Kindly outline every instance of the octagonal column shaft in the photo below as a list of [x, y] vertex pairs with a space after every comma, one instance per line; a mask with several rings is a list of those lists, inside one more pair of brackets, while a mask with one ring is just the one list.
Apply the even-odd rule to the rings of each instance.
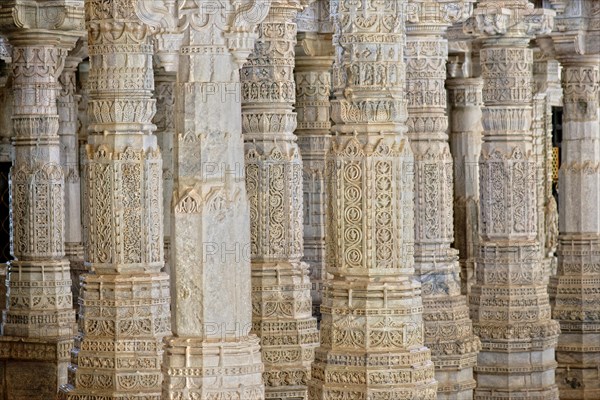
[[269, 9], [269, 2], [220, 1], [208, 12], [201, 2], [180, 3], [177, 12], [182, 35], [178, 58], [177, 80], [175, 84], [175, 135], [173, 141], [173, 162], [174, 174], [171, 216], [171, 269], [173, 301], [173, 337], [167, 337], [164, 362], [165, 380], [163, 387], [163, 399], [264, 399], [263, 366], [258, 338], [252, 331], [252, 316], [250, 256], [250, 211], [244, 176], [244, 155], [242, 128], [240, 69], [254, 47], [256, 26], [264, 19]]
[[304, 221], [303, 231], [304, 259], [309, 265], [310, 269], [313, 314], [319, 319], [323, 285], [326, 275], [325, 236], [326, 201], [325, 158], [330, 142], [330, 115], [331, 65], [333, 61], [331, 35], [321, 35], [311, 32], [299, 33], [296, 55], [295, 81], [296, 85], [296, 109], [298, 121], [296, 132], [303, 163]]
[[479, 3], [475, 13], [477, 28], [483, 39], [480, 59], [483, 82], [483, 121], [484, 133], [480, 162], [480, 238], [476, 281], [470, 294], [471, 314], [476, 334], [480, 336], [482, 346], [475, 371], [478, 385], [475, 391], [475, 399], [497, 400], [531, 398], [554, 400], [559, 399], [554, 377], [555, 368], [554, 351], [559, 331], [558, 324], [550, 319], [550, 307], [544, 277], [543, 255], [538, 236], [537, 218], [538, 214], [536, 186], [538, 169], [533, 147], [532, 120], [532, 73], [533, 54], [528, 45], [531, 32], [544, 32], [551, 20], [551, 12], [547, 10], [530, 10], [527, 1], [508, 2], [484, 1]]
[[459, 253], [459, 263], [461, 272], [462, 292], [468, 295], [475, 280], [475, 276], [478, 234], [479, 204], [479, 173], [478, 162], [481, 149], [481, 136], [482, 128], [481, 123], [482, 87], [483, 83], [480, 78], [451, 78], [446, 81], [451, 109], [450, 116], [450, 144], [454, 167], [454, 243]]
[[[599, 105], [600, 59], [597, 53], [579, 57], [572, 57], [571, 53], [561, 60], [564, 109], [563, 116], [563, 135], [561, 149], [561, 164], [559, 172], [559, 238], [557, 275], [551, 278], [550, 289], [553, 299], [553, 318], [559, 321], [561, 328], [557, 349], [557, 378], [561, 399], [572, 400], [590, 400], [600, 397], [600, 383], [598, 379], [598, 369], [600, 365], [600, 332], [597, 288], [600, 284], [600, 113]], [[598, 40], [598, 32], [593, 39], [588, 40]]]
[[[461, 293], [458, 258], [458, 252], [450, 245], [454, 241], [453, 210], [453, 162], [448, 142], [447, 128], [445, 79], [448, 54], [448, 43], [445, 36], [450, 14], [443, 4], [428, 2], [422, 3], [414, 2], [416, 21], [407, 23], [407, 42], [405, 52], [407, 84], [408, 134], [415, 160], [414, 168], [415, 192], [415, 273], [422, 286], [425, 344], [431, 351], [438, 383], [438, 400], [465, 399], [472, 398], [472, 391], [475, 386], [473, 370], [480, 345], [478, 338], [473, 334], [466, 298]], [[457, 7], [468, 7], [464, 3]]]
[[70, 263], [70, 274], [72, 281], [73, 302], [75, 309], [79, 309], [78, 302], [80, 287], [79, 276], [85, 271], [83, 256], [82, 226], [81, 217], [81, 190], [79, 163], [79, 145], [77, 136], [78, 124], [78, 103], [80, 96], [76, 94], [76, 71], [81, 58], [70, 56], [66, 58], [65, 66], [59, 78], [61, 89], [58, 96], [59, 132], [61, 165], [65, 176], [65, 251]]
[[252, 278], [253, 330], [261, 339], [263, 356], [266, 399], [307, 399], [307, 383], [310, 378], [310, 368], [319, 339], [316, 320], [312, 315], [311, 285], [308, 273], [308, 264], [301, 261], [303, 254], [303, 178], [302, 162], [294, 133], [296, 127], [294, 69], [297, 27], [295, 18], [300, 7], [299, 1], [276, 1], [272, 5], [266, 18], [258, 27], [258, 37], [254, 51], [241, 71], [243, 104], [242, 112], [246, 162], [246, 185], [250, 203]]
[[310, 398], [314, 400], [392, 398], [436, 399], [436, 385], [430, 352], [423, 344], [423, 311], [420, 283], [413, 279], [414, 210], [413, 205], [413, 158], [409, 143], [404, 135], [406, 128], [404, 41], [405, 1], [386, 1], [332, 1], [335, 30], [334, 41], [336, 55], [333, 71], [334, 100], [332, 102], [333, 136], [327, 157], [326, 175], [327, 189], [327, 272], [333, 276], [325, 285], [322, 304], [321, 345], [316, 352], [312, 379], [309, 385]]
[[162, 379], [161, 367], [163, 338], [170, 333], [169, 277], [160, 271], [164, 263], [162, 209], [162, 162], [152, 121], [155, 111], [155, 101], [151, 98], [154, 87], [152, 61], [153, 48], [149, 28], [138, 19], [133, 6], [115, 2], [108, 5], [100, 1], [92, 0], [86, 3], [86, 16], [90, 62], [88, 114], [88, 139], [84, 157], [84, 209], [86, 233], [85, 264], [95, 274], [85, 274], [82, 279], [81, 297], [80, 334], [71, 367], [70, 383], [61, 389], [61, 399], [82, 400], [97, 396], [107, 399], [160, 399]]

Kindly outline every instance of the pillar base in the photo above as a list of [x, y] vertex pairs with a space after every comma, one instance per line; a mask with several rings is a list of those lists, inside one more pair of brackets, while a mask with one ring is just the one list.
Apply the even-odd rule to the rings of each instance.
[[260, 400], [265, 399], [264, 386], [262, 379], [263, 367], [258, 339], [254, 334], [229, 340], [215, 341], [203, 340], [199, 338], [171, 337], [165, 340], [166, 344], [163, 363], [163, 400], [226, 398], [250, 400]]
[[15, 400], [47, 400], [55, 398], [59, 387], [67, 382], [67, 369], [70, 355], [70, 351], [73, 346], [73, 338], [39, 339], [16, 337], [0, 336], [0, 398]]

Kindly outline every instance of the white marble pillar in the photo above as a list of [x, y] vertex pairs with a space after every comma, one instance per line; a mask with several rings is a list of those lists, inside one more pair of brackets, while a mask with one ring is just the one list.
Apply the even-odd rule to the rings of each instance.
[[320, 319], [319, 307], [321, 303], [323, 284], [326, 277], [325, 234], [326, 204], [325, 156], [330, 143], [330, 114], [331, 68], [333, 61], [333, 48], [331, 42], [331, 35], [322, 35], [311, 32], [299, 34], [296, 55], [295, 79], [296, 85], [296, 108], [298, 125], [295, 132], [298, 138], [298, 144], [303, 161], [304, 209], [303, 239], [304, 243], [304, 260], [310, 265], [310, 278], [312, 285], [313, 314]]
[[438, 383], [438, 399], [471, 399], [474, 387], [473, 370], [480, 345], [478, 338], [474, 335], [465, 296], [461, 294], [460, 269], [458, 262], [458, 251], [450, 246], [454, 240], [453, 201], [453, 163], [448, 141], [446, 107], [447, 94], [444, 87], [448, 49], [446, 31], [452, 20], [464, 20], [472, 10], [471, 2], [444, 3], [411, 1], [407, 25], [407, 41], [405, 49], [408, 117], [408, 136], [414, 156], [415, 204], [415, 274], [422, 286], [425, 344], [431, 351]]
[[258, 27], [258, 39], [253, 52], [241, 71], [242, 87], [242, 124], [245, 147], [246, 167], [246, 184], [250, 205], [252, 277], [253, 331], [260, 337], [264, 364], [265, 399], [307, 399], [307, 383], [310, 378], [310, 368], [319, 339], [316, 319], [312, 317], [311, 284], [306, 263], [301, 260], [303, 253], [303, 176], [302, 161], [294, 132], [296, 127], [294, 71], [297, 27], [295, 21], [297, 13], [303, 5], [298, 0], [274, 0], [266, 18]]
[[590, 400], [600, 398], [600, 380], [597, 375], [600, 368], [600, 314], [598, 290], [600, 286], [600, 63], [600, 3], [589, 0], [578, 0], [571, 3], [557, 21], [564, 30], [553, 35], [554, 47], [562, 67], [563, 109], [563, 134], [561, 148], [561, 163], [559, 173], [559, 238], [557, 275], [551, 279], [550, 288], [553, 298], [553, 317], [560, 322], [561, 332], [556, 350], [558, 363], [557, 378], [561, 400]]
[[65, 178], [65, 253], [70, 263], [70, 274], [72, 282], [73, 304], [77, 312], [79, 308], [78, 303], [80, 285], [79, 278], [80, 274], [86, 271], [83, 260], [83, 243], [82, 239], [80, 165], [79, 160], [79, 144], [77, 136], [78, 130], [78, 104], [80, 96], [76, 94], [76, 74], [78, 65], [82, 58], [84, 49], [83, 40], [80, 40], [75, 47], [66, 58], [65, 65], [59, 79], [61, 87], [57, 101], [57, 107], [59, 118], [59, 132], [61, 164]]
[[173, 145], [174, 178], [171, 211], [171, 261], [173, 333], [165, 342], [163, 399], [264, 399], [263, 367], [258, 337], [250, 331], [252, 327], [250, 252], [250, 212], [244, 177], [244, 153], [242, 130], [240, 79], [239, 70], [253, 49], [256, 37], [255, 28], [265, 17], [269, 9], [269, 2], [251, 2], [221, 1], [208, 10], [199, 2], [180, 3], [179, 9], [169, 9], [176, 14], [172, 28], [182, 33], [175, 90], [175, 135]]
[[483, 83], [481, 78], [464, 77], [447, 78], [446, 84], [450, 106], [450, 144], [454, 167], [454, 212], [455, 230], [454, 244], [459, 252], [459, 262], [461, 270], [462, 292], [468, 295], [475, 279], [478, 233], [479, 207], [479, 173], [478, 162], [481, 149], [481, 136], [483, 128], [481, 124], [482, 90]]
[[483, 141], [480, 159], [480, 238], [476, 280], [470, 294], [471, 314], [476, 334], [480, 336], [482, 346], [475, 371], [478, 384], [473, 398], [484, 400], [534, 398], [552, 400], [559, 399], [554, 377], [555, 369], [554, 351], [559, 331], [558, 324], [550, 318], [550, 308], [546, 286], [544, 280], [543, 254], [538, 236], [538, 214], [536, 186], [537, 182], [537, 161], [534, 153], [532, 133], [532, 72], [533, 54], [528, 45], [532, 36], [537, 33], [550, 33], [553, 11], [533, 8], [527, 1], [495, 1], [485, 0], [478, 3], [475, 13], [476, 29], [483, 41], [480, 55], [481, 73], [483, 80]]
[[88, 139], [84, 157], [84, 215], [86, 222], [85, 262], [91, 273], [82, 275], [80, 333], [70, 369], [70, 383], [61, 388], [60, 398], [65, 400], [110, 399], [159, 400], [161, 395], [162, 376], [161, 367], [163, 338], [170, 333], [169, 276], [160, 271], [164, 264], [162, 210], [162, 162], [152, 121], [155, 111], [152, 59], [153, 49], [149, 27], [139, 20], [133, 3], [86, 1], [86, 17], [90, 63], [88, 86]]
[[[69, 265], [64, 246], [65, 236], [65, 177], [61, 166], [58, 130], [59, 118], [56, 102], [60, 86], [58, 81], [68, 52], [82, 34], [82, 1], [69, 4], [34, 4], [30, 2], [17, 1], [0, 7], [0, 29], [7, 37], [12, 47], [11, 61], [13, 97], [12, 120], [13, 129], [14, 161], [11, 173], [11, 198], [14, 260], [9, 263], [7, 308], [3, 313], [2, 327], [3, 335], [0, 339], [0, 352], [6, 373], [3, 388], [5, 395], [11, 398], [26, 397], [33, 400], [43, 400], [55, 395], [59, 384], [66, 383], [69, 350], [72, 346], [75, 329], [75, 314], [73, 309]], [[52, 15], [55, 19], [36, 18], [36, 10]]]
[[436, 385], [430, 351], [424, 346], [423, 311], [420, 283], [414, 279], [413, 257], [414, 219], [413, 155], [405, 135], [406, 125], [404, 42], [405, 0], [332, 1], [335, 30], [334, 41], [336, 55], [333, 71], [334, 99], [332, 103], [333, 135], [327, 159], [327, 272], [333, 277], [326, 282], [322, 301], [321, 345], [316, 351], [309, 391], [311, 400], [350, 399], [391, 399], [410, 398], [426, 400], [436, 399]]
[[162, 154], [163, 166], [162, 176], [163, 180], [163, 207], [165, 267], [164, 269], [166, 273], [170, 274], [171, 221], [171, 200], [173, 192], [173, 145], [175, 133], [175, 93], [176, 73], [168, 72], [161, 68], [155, 71], [155, 94], [157, 111], [153, 120], [157, 127], [156, 134], [158, 140], [158, 144]]

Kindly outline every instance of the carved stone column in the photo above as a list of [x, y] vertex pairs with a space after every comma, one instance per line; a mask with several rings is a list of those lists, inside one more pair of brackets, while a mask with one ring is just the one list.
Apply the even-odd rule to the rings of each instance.
[[558, 363], [557, 376], [561, 400], [583, 399], [588, 400], [600, 398], [600, 381], [597, 376], [600, 365], [600, 315], [598, 289], [600, 285], [600, 111], [599, 107], [600, 63], [600, 3], [586, 0], [572, 2], [557, 22], [563, 33], [552, 35], [558, 58], [562, 65], [563, 111], [563, 134], [561, 148], [561, 164], [559, 172], [559, 229], [558, 266], [557, 276], [551, 279], [550, 290], [554, 298], [553, 317], [560, 322], [561, 332], [556, 350]]
[[259, 36], [254, 51], [242, 69], [242, 125], [244, 136], [246, 164], [246, 184], [250, 205], [252, 275], [253, 330], [261, 339], [263, 358], [266, 399], [306, 399], [311, 365], [319, 338], [316, 320], [312, 315], [311, 284], [308, 275], [308, 264], [301, 261], [303, 253], [303, 199], [302, 162], [294, 133], [296, 126], [296, 113], [292, 112], [295, 101], [294, 62], [296, 39], [296, 15], [302, 4], [296, 0], [274, 0], [267, 17], [258, 27]]
[[170, 220], [171, 216], [171, 200], [173, 192], [173, 146], [175, 131], [174, 119], [175, 99], [174, 95], [175, 91], [176, 74], [160, 69], [155, 72], [155, 94], [157, 111], [153, 120], [157, 127], [156, 135], [158, 140], [158, 144], [162, 154], [163, 166], [162, 176], [163, 180], [163, 207], [165, 268], [165, 272], [170, 273], [170, 238], [171, 224]]
[[463, 293], [468, 295], [475, 280], [475, 262], [477, 254], [479, 207], [479, 173], [478, 162], [481, 149], [481, 135], [483, 128], [481, 124], [482, 89], [483, 83], [481, 78], [461, 77], [447, 79], [446, 84], [450, 106], [450, 144], [454, 167], [454, 214], [455, 228], [454, 243], [459, 253], [459, 262], [461, 271], [463, 287]]
[[90, 59], [88, 117], [89, 134], [84, 163], [84, 211], [86, 230], [85, 263], [92, 273], [83, 275], [81, 293], [80, 334], [70, 370], [70, 383], [61, 388], [61, 399], [84, 400], [92, 398], [117, 399], [159, 400], [161, 396], [162, 373], [161, 368], [163, 338], [170, 333], [169, 277], [160, 271], [164, 265], [162, 210], [162, 162], [152, 121], [155, 111], [152, 59], [153, 49], [148, 27], [140, 21], [132, 3], [86, 0], [86, 19], [88, 31], [88, 49]]
[[436, 399], [436, 384], [429, 350], [423, 344], [423, 311], [420, 283], [414, 280], [413, 256], [414, 220], [413, 195], [413, 156], [406, 136], [406, 123], [404, 44], [404, 1], [361, 0], [332, 2], [335, 30], [334, 41], [336, 56], [333, 71], [334, 98], [332, 102], [333, 136], [327, 159], [327, 272], [333, 277], [326, 282], [322, 305], [321, 346], [317, 349], [309, 388], [311, 399], [396, 399], [403, 398]]
[[[58, 82], [68, 51], [82, 34], [83, 15], [82, 2], [72, 2], [68, 5], [16, 1], [0, 7], [0, 29], [8, 38], [12, 46], [13, 129], [14, 161], [11, 173], [11, 198], [14, 260], [10, 262], [7, 283], [9, 292], [2, 322], [3, 335], [0, 340], [0, 357], [5, 361], [4, 370], [3, 392], [7, 398], [49, 399], [55, 396], [58, 386], [66, 382], [69, 351], [72, 346], [75, 327], [75, 315], [72, 302], [69, 262], [65, 257], [65, 177], [61, 164], [58, 130], [59, 120], [56, 100], [60, 86]], [[36, 12], [42, 12], [47, 18], [36, 18]]]
[[165, 343], [163, 399], [264, 399], [263, 368], [258, 337], [251, 333], [250, 215], [244, 177], [244, 161], [239, 70], [254, 47], [256, 25], [264, 19], [269, 9], [269, 2], [252, 2], [222, 1], [208, 9], [200, 2], [179, 2], [176, 9], [170, 1], [169, 11], [173, 17], [167, 18], [153, 11], [154, 2], [145, 2], [144, 17], [151, 19], [157, 16], [168, 22], [168, 29], [182, 32], [175, 89], [175, 135], [173, 144], [174, 174], [171, 221], [171, 259], [173, 334]]
[[532, 50], [528, 48], [530, 37], [536, 33], [548, 33], [551, 28], [553, 11], [530, 8], [528, 1], [496, 1], [484, 0], [478, 4], [475, 14], [476, 27], [483, 40], [480, 56], [483, 85], [483, 122], [484, 132], [480, 164], [480, 237], [476, 282], [471, 291], [471, 314], [476, 334], [480, 336], [482, 347], [475, 370], [478, 383], [474, 399], [559, 399], [554, 377], [555, 362], [554, 351], [559, 331], [558, 324], [550, 319], [550, 309], [546, 286], [544, 282], [543, 253], [538, 239], [536, 179], [537, 168], [532, 139]]
[[310, 265], [310, 278], [312, 285], [312, 299], [313, 315], [320, 316], [319, 306], [321, 302], [323, 283], [326, 278], [325, 237], [326, 200], [325, 181], [325, 156], [330, 143], [330, 116], [331, 66], [333, 62], [333, 49], [331, 43], [331, 35], [320, 35], [312, 33], [299, 33], [296, 54], [295, 80], [296, 84], [296, 109], [298, 121], [296, 133], [303, 162], [304, 202], [304, 260]]
[[425, 344], [431, 351], [438, 383], [438, 399], [471, 398], [474, 386], [473, 371], [480, 342], [473, 334], [466, 298], [462, 295], [457, 250], [450, 247], [454, 240], [453, 223], [453, 164], [448, 142], [447, 128], [445, 79], [448, 54], [448, 43], [445, 33], [452, 20], [463, 19], [463, 15], [469, 15], [471, 8], [471, 3], [460, 3], [410, 2], [411, 9], [407, 24], [407, 41], [405, 51], [407, 84], [408, 134], [415, 161], [414, 168], [415, 190], [415, 273], [422, 286]]
[[77, 136], [78, 130], [78, 103], [80, 95], [76, 95], [76, 73], [78, 65], [82, 57], [83, 41], [81, 40], [66, 59], [64, 68], [59, 78], [61, 89], [59, 93], [57, 105], [59, 118], [60, 157], [65, 179], [65, 253], [70, 262], [70, 274], [72, 282], [73, 304], [77, 312], [79, 308], [78, 301], [80, 290], [79, 276], [86, 271], [83, 260], [82, 224], [81, 219], [81, 191], [79, 161], [79, 144]]
[[[558, 214], [557, 205], [552, 192], [552, 106], [560, 106], [562, 102], [562, 92], [560, 87], [559, 70], [559, 65], [557, 61], [549, 58], [552, 54], [547, 54], [543, 49], [537, 48], [534, 52], [533, 74], [534, 78], [533, 109], [532, 123], [534, 150], [537, 160], [538, 171], [536, 188], [538, 200], [538, 236], [543, 250], [544, 274], [544, 281], [548, 282], [549, 278], [556, 274], [556, 258], [555, 253], [558, 242]], [[551, 47], [551, 39], [547, 37], [537, 39], [538, 45], [542, 42], [550, 42], [543, 47]]]

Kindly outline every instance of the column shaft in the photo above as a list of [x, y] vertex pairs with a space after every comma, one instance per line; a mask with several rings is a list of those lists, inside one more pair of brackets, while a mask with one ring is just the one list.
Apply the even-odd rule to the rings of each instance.
[[177, 81], [175, 85], [175, 135], [173, 145], [173, 161], [174, 175], [171, 211], [171, 259], [173, 335], [167, 339], [163, 364], [165, 375], [163, 399], [265, 399], [259, 338], [250, 331], [252, 327], [250, 252], [250, 211], [244, 176], [244, 153], [242, 131], [240, 68], [254, 47], [256, 25], [264, 19], [269, 8], [264, 2], [248, 3], [221, 0], [208, 14], [202, 5], [189, 2], [179, 9], [178, 19], [183, 36], [178, 61]]
[[[445, 79], [448, 54], [448, 43], [446, 37], [447, 22], [452, 15], [437, 3], [413, 3], [416, 22], [407, 22], [407, 42], [405, 47], [408, 117], [408, 135], [414, 156], [415, 202], [415, 273], [422, 286], [425, 344], [431, 351], [438, 383], [438, 400], [459, 398], [470, 399], [475, 385], [473, 370], [480, 345], [478, 338], [473, 333], [466, 299], [461, 293], [458, 258], [458, 252], [450, 246], [454, 240], [453, 213], [453, 164], [448, 141], [447, 128]], [[470, 3], [459, 5], [470, 8]]]
[[252, 274], [253, 330], [261, 339], [265, 371], [266, 399], [307, 399], [306, 385], [310, 377], [310, 368], [319, 339], [316, 321], [312, 316], [311, 286], [307, 264], [301, 261], [303, 254], [303, 173], [302, 162], [294, 131], [296, 127], [296, 113], [292, 111], [295, 102], [294, 63], [297, 28], [295, 19], [300, 6], [298, 2], [285, 0], [273, 2], [265, 20], [258, 27], [259, 37], [254, 51], [241, 71], [243, 104], [242, 109], [246, 162], [246, 182], [250, 204]]
[[483, 129], [481, 123], [482, 89], [483, 81], [479, 78], [452, 78], [445, 81], [448, 89], [451, 112], [450, 121], [450, 144], [454, 167], [454, 212], [455, 230], [454, 243], [459, 253], [459, 261], [461, 272], [462, 292], [468, 295], [475, 280], [475, 275], [478, 237], [479, 203], [479, 173], [478, 162], [481, 149], [481, 134]]
[[298, 123], [296, 133], [303, 162], [304, 222], [303, 230], [304, 252], [304, 260], [309, 264], [312, 289], [313, 315], [320, 319], [320, 308], [323, 286], [326, 276], [325, 237], [326, 202], [325, 158], [330, 142], [330, 117], [331, 65], [333, 61], [331, 35], [319, 35], [311, 33], [300, 33], [298, 37], [299, 43], [297, 47], [295, 75], [296, 89], [296, 108]]
[[130, 399], [159, 400], [161, 396], [162, 373], [161, 368], [163, 338], [170, 333], [169, 277], [160, 271], [164, 264], [162, 210], [162, 162], [152, 122], [155, 111], [155, 101], [151, 98], [154, 87], [152, 61], [153, 48], [149, 28], [138, 19], [134, 6], [116, 2], [108, 4], [101, 1], [91, 0], [86, 5], [90, 67], [89, 73], [88, 138], [84, 156], [84, 214], [86, 221], [85, 265], [93, 273], [82, 275], [80, 332], [70, 371], [70, 383], [61, 388], [61, 399], [82, 400], [95, 396], [105, 399]]
[[548, 10], [529, 10], [527, 1], [502, 2], [484, 1], [478, 4], [475, 16], [478, 30], [483, 38], [480, 60], [483, 82], [483, 121], [484, 133], [480, 162], [480, 238], [476, 281], [471, 290], [471, 313], [476, 333], [480, 336], [482, 347], [475, 370], [478, 383], [474, 399], [513, 399], [532, 398], [554, 400], [559, 399], [554, 377], [554, 350], [559, 331], [558, 324], [550, 319], [550, 309], [546, 285], [543, 280], [544, 270], [537, 223], [538, 212], [536, 186], [538, 172], [532, 137], [532, 50], [528, 48], [529, 34], [546, 33], [553, 13]]
[[404, 41], [404, 1], [386, 1], [366, 0], [361, 2], [341, 1], [332, 3], [335, 30], [334, 41], [336, 55], [333, 71], [334, 98], [332, 102], [333, 136], [327, 158], [326, 180], [327, 184], [327, 271], [333, 277], [326, 282], [322, 305], [321, 346], [317, 349], [309, 389], [311, 400], [350, 399], [416, 398], [425, 400], [436, 398], [436, 384], [429, 350], [423, 344], [423, 310], [420, 284], [413, 279], [414, 210], [413, 205], [413, 158], [409, 143], [404, 135], [406, 128]]
[[[579, 36], [566, 31], [564, 40], [559, 32], [554, 39], [562, 66], [563, 108], [563, 134], [561, 148], [561, 164], [559, 172], [559, 238], [557, 275], [550, 280], [550, 291], [553, 298], [553, 317], [560, 322], [561, 330], [556, 353], [558, 363], [557, 376], [561, 400], [592, 400], [600, 397], [600, 382], [597, 375], [600, 364], [600, 331], [597, 289], [600, 285], [600, 111], [599, 107], [600, 77], [600, 60], [598, 44], [600, 25], [596, 25], [596, 31], [578, 32]], [[589, 15], [600, 15], [597, 2], [582, 2], [579, 12], [585, 19]], [[574, 28], [579, 29], [588, 25], [576, 18]], [[572, 38], [582, 41], [585, 51], [576, 53], [575, 48], [579, 49], [579, 43]], [[569, 12], [578, 12], [575, 8]]]

